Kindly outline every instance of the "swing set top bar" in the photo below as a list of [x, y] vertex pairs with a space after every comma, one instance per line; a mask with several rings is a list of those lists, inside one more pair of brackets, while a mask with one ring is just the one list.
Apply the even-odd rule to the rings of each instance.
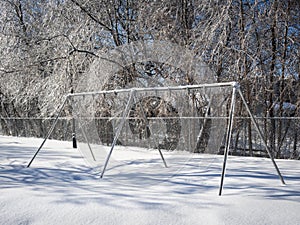
[[223, 87], [235, 87], [235, 88], [239, 87], [239, 86], [238, 82], [224, 82], [222, 83], [214, 83], [208, 84], [190, 85], [180, 86], [162, 87], [158, 87], [138, 88], [121, 89], [111, 90], [107, 90], [91, 92], [85, 92], [71, 93], [66, 96], [69, 97], [75, 96], [92, 95], [101, 94], [114, 93], [124, 93], [132, 91], [139, 91], [137, 92], [146, 91], [159, 91], [178, 90], [184, 90], [188, 89], [189, 90], [203, 88]]

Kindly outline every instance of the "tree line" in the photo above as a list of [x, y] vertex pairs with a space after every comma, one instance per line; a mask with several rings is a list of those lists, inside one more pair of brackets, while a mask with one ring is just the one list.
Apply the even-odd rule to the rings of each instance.
[[[161, 1], [137, 0], [0, 0], [0, 104], [1, 126], [9, 132], [6, 118], [17, 117], [50, 117], [62, 100], [62, 96], [75, 90], [81, 77], [99, 56], [99, 52], [106, 52], [116, 47], [136, 41], [162, 40], [178, 44], [194, 52], [194, 56], [207, 64], [213, 72], [217, 82], [230, 81], [237, 81], [241, 84], [244, 95], [255, 115], [266, 118], [261, 121], [266, 139], [276, 158], [282, 157], [283, 152], [282, 148], [284, 140], [289, 139], [293, 144], [290, 157], [295, 158], [299, 157], [298, 136], [300, 132], [300, 121], [276, 119], [284, 117], [295, 118], [300, 116], [300, 22], [300, 2], [296, 0], [281, 1], [277, 0], [167, 0]], [[252, 125], [249, 120], [245, 124], [250, 155], [252, 154]], [[130, 68], [120, 75], [126, 80], [133, 78], [130, 71], [136, 68]], [[238, 106], [237, 115], [244, 116], [243, 108]], [[160, 73], [168, 73], [168, 69], [161, 69]], [[157, 68], [161, 65], [150, 65]], [[192, 84], [193, 79], [186, 82]]]

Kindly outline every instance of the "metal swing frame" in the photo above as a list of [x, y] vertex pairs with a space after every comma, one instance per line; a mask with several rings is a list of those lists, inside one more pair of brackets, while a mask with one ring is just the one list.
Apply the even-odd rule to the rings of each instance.
[[[135, 92], [150, 91], [156, 90], [159, 91], [184, 90], [190, 90], [202, 88], [225, 87], [232, 87], [231, 106], [230, 104], [228, 125], [226, 135], [224, 157], [223, 163], [220, 183], [219, 190], [219, 194], [221, 197], [224, 184], [226, 169], [232, 134], [236, 97], [237, 93], [240, 97], [253, 124], [261, 139], [263, 144], [280, 179], [282, 184], [286, 184], [283, 177], [265, 140], [260, 129], [258, 124], [255, 119], [250, 110], [240, 88], [239, 83], [235, 82], [225, 82], [223, 83], [216, 83], [208, 84], [192, 85], [172, 87], [141, 88], [121, 89], [117, 90], [103, 91], [93, 92], [73, 93], [66, 95], [63, 102], [59, 108], [57, 114], [53, 123], [46, 136], [41, 144], [28, 164], [27, 167], [30, 167], [32, 163], [40, 151], [43, 147], [47, 139], [49, 138], [53, 131], [64, 107], [68, 99], [72, 97], [90, 95], [110, 93], [120, 93], [129, 92], [129, 98], [122, 116], [121, 122], [117, 128], [110, 150], [106, 158], [103, 168], [101, 172], [100, 178], [103, 178], [104, 174], [109, 162], [111, 156], [127, 117], [131, 106], [135, 98]], [[160, 149], [159, 148], [159, 152], [165, 166], [167, 167], [167, 165]]]

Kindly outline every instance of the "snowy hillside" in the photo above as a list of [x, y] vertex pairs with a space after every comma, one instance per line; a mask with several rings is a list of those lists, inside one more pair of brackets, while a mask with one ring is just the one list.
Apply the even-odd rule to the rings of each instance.
[[73, 224], [131, 225], [135, 224], [184, 225], [200, 224], [211, 225], [251, 225], [255, 224], [278, 225], [295, 225], [300, 224], [300, 161], [278, 160], [276, 161], [288, 185], [282, 185], [270, 160], [261, 158], [253, 158], [229, 157], [223, 192], [223, 197], [218, 195], [223, 157], [212, 155], [193, 155], [186, 153], [175, 154], [171, 152], [165, 152], [166, 160], [170, 167], [165, 169], [157, 154], [129, 148], [113, 152], [113, 160], [109, 163], [103, 179], [99, 178], [99, 170], [91, 167], [83, 158], [78, 150], [72, 148], [72, 143], [49, 140], [33, 162], [30, 168], [26, 167], [31, 158], [41, 143], [43, 139], [6, 137], [0, 135], [0, 224], [6, 225], [25, 224]]

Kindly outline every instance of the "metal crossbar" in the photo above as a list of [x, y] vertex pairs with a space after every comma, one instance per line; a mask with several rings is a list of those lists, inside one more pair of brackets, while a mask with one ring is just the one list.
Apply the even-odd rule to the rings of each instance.
[[174, 86], [168, 87], [160, 87], [140, 88], [121, 89], [111, 90], [107, 90], [91, 92], [90, 92], [71, 93], [66, 96], [85, 96], [89, 95], [106, 94], [107, 94], [130, 93], [133, 89], [136, 93], [138, 92], [157, 91], [167, 91], [186, 90], [191, 90], [203, 88], [207, 88], [226, 87], [231, 87], [238, 86], [238, 82], [226, 82], [222, 83], [203, 84], [195, 85], [178, 86], [172, 87]]

